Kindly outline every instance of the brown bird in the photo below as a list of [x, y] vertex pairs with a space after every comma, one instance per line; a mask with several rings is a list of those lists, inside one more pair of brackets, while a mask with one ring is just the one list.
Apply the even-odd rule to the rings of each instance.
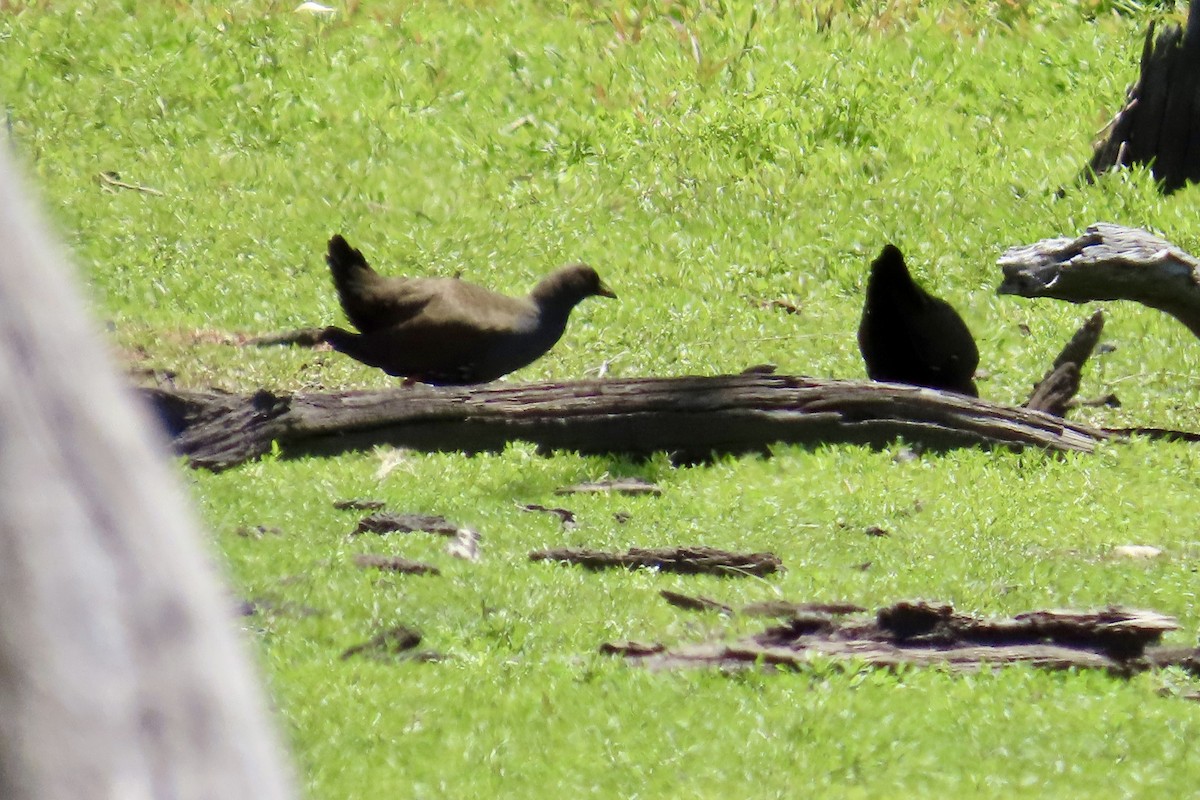
[[342, 236], [335, 234], [329, 241], [327, 260], [342, 307], [358, 334], [335, 327], [326, 328], [322, 338], [340, 352], [391, 375], [436, 385], [476, 384], [491, 381], [527, 365], [543, 355], [562, 337], [572, 308], [589, 296], [616, 297], [593, 269], [585, 264], [565, 265], [544, 278], [526, 298], [513, 298], [455, 278], [414, 278], [382, 277], [369, 266], [360, 251], [351, 247]]
[[866, 365], [867, 373], [872, 380], [911, 384], [978, 396], [973, 377], [978, 364], [978, 351], [971, 333], [958, 313], [946, 302], [929, 294], [913, 281], [899, 249], [889, 243], [871, 266], [863, 312], [858, 332], [858, 344]]

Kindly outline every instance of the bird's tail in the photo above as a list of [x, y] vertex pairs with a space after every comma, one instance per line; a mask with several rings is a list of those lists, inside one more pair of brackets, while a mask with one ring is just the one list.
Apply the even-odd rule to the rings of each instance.
[[328, 326], [320, 331], [320, 336], [319, 341], [329, 345], [339, 352], [346, 352], [347, 349], [352, 349], [354, 340], [357, 339], [357, 335], [351, 332], [335, 326]]
[[354, 296], [362, 292], [363, 288], [378, 278], [377, 274], [367, 263], [360, 250], [351, 247], [343, 237], [335, 234], [329, 241], [326, 259], [331, 272], [334, 285], [343, 303], [348, 296]]

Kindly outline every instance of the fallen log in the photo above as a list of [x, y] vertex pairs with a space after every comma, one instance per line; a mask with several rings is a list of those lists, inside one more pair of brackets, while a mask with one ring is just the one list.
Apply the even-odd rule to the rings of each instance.
[[198, 468], [226, 469], [277, 449], [284, 456], [337, 453], [386, 445], [429, 451], [497, 452], [518, 439], [546, 449], [642, 456], [665, 450], [680, 460], [703, 460], [717, 454], [766, 453], [776, 443], [804, 444], [846, 443], [885, 447], [899, 439], [928, 450], [986, 446], [1089, 452], [1109, 435], [1102, 430], [1041, 413], [920, 387], [860, 381], [826, 380], [780, 375], [748, 374], [727, 376], [629, 379], [472, 387], [404, 387], [391, 390], [314, 394], [275, 394], [264, 390], [249, 396], [154, 387], [141, 390], [165, 424], [177, 452]]

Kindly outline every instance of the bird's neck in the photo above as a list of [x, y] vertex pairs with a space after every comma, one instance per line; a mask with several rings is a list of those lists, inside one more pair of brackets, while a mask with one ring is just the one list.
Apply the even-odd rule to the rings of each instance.
[[538, 308], [542, 317], [548, 319], [566, 319], [572, 310], [583, 298], [575, 292], [571, 292], [560, 280], [556, 280], [556, 276], [551, 276], [537, 285], [531, 294], [531, 299]]

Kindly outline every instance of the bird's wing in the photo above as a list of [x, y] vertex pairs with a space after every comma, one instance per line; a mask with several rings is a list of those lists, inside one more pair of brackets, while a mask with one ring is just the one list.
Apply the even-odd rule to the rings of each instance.
[[430, 304], [435, 304], [442, 293], [440, 285], [452, 279], [382, 277], [358, 286], [354, 292], [343, 295], [342, 304], [347, 316], [360, 332], [368, 334], [392, 328], [419, 317]]
[[539, 324], [538, 308], [528, 298], [514, 298], [462, 280], [446, 279], [424, 307], [414, 323], [452, 328], [465, 337], [468, 329], [481, 335], [492, 336], [530, 332]]

